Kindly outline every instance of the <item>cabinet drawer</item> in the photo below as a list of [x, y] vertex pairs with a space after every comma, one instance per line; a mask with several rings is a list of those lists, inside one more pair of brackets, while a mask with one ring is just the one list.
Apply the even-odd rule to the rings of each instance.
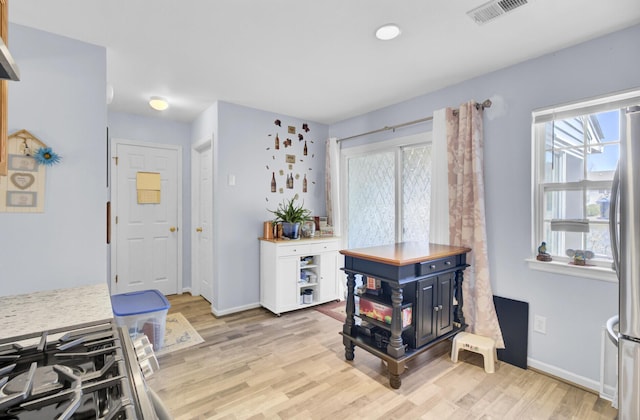
[[338, 246], [338, 242], [336, 241], [327, 241], [329, 242], [316, 243], [311, 245], [312, 251], [312, 253], [319, 253], [331, 251], [337, 251], [339, 247]]
[[430, 274], [449, 269], [455, 267], [457, 264], [456, 256], [446, 258], [419, 263], [416, 267], [418, 276]]
[[309, 244], [294, 244], [290, 245], [281, 245], [277, 247], [277, 256], [294, 256], [309, 255], [313, 253], [312, 248], [313, 245]]

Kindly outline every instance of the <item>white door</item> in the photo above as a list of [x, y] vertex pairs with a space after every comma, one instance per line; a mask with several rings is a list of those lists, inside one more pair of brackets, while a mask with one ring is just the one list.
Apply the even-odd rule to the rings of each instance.
[[[117, 294], [143, 290], [156, 289], [165, 294], [177, 294], [180, 262], [180, 188], [180, 148], [176, 146], [152, 145], [119, 141], [115, 140], [112, 149], [112, 204], [114, 211], [112, 217], [115, 250], [112, 250], [112, 294]], [[137, 174], [141, 172], [160, 173], [160, 197], [158, 203], [138, 204]]]
[[212, 223], [212, 196], [213, 192], [212, 175], [212, 154], [211, 143], [209, 142], [204, 146], [195, 152], [194, 164], [196, 167], [194, 173], [194, 224], [195, 228], [194, 237], [194, 248], [192, 265], [193, 269], [193, 285], [199, 285], [199, 294], [211, 303], [213, 298], [213, 268]]

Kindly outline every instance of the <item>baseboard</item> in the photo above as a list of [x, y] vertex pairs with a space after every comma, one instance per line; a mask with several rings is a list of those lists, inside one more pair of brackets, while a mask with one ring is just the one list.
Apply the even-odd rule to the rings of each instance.
[[187, 293], [191, 294], [193, 296], [192, 290], [191, 287], [183, 287], [181, 292], [180, 293], [180, 294]]
[[212, 311], [213, 315], [217, 317], [222, 316], [229, 315], [235, 313], [262, 307], [259, 303], [254, 303], [250, 304], [236, 307], [223, 310], [219, 310], [212, 305]]
[[531, 358], [527, 358], [528, 368], [542, 374], [546, 375], [593, 393], [599, 395], [600, 386], [599, 382], [573, 373], [549, 364], [544, 363]]

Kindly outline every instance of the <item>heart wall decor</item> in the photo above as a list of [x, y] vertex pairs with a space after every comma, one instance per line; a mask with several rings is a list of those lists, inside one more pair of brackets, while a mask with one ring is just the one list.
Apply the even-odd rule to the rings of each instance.
[[27, 173], [15, 173], [11, 175], [10, 179], [13, 185], [22, 190], [29, 188], [35, 181], [35, 177], [31, 174]]

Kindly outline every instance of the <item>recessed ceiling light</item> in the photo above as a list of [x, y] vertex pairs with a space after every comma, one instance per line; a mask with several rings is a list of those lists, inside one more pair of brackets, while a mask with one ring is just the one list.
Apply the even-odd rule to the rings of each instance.
[[168, 101], [164, 98], [157, 96], [152, 96], [149, 101], [149, 105], [154, 109], [160, 111], [166, 110], [169, 106]]
[[395, 24], [387, 24], [377, 29], [375, 34], [377, 39], [384, 40], [390, 40], [395, 38], [401, 34], [400, 27]]

